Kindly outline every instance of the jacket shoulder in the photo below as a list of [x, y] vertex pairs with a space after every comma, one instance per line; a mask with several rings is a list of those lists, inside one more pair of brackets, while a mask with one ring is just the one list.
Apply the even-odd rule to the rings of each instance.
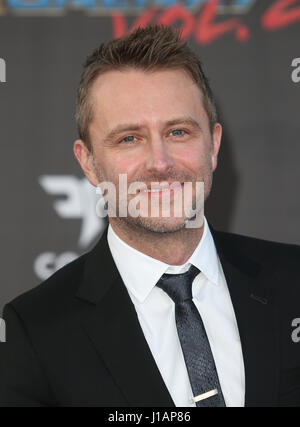
[[84, 267], [88, 253], [86, 253], [60, 269], [47, 279], [32, 289], [18, 296], [9, 303], [21, 317], [32, 318], [32, 320], [35, 316], [44, 317], [55, 312], [66, 310], [74, 300], [77, 289], [83, 278]]
[[276, 262], [280, 262], [281, 265], [286, 263], [291, 264], [299, 264], [300, 254], [300, 246], [295, 244], [291, 244], [272, 241], [244, 235], [219, 231], [215, 231], [214, 235], [220, 247], [225, 251], [240, 253], [254, 260], [259, 263]]

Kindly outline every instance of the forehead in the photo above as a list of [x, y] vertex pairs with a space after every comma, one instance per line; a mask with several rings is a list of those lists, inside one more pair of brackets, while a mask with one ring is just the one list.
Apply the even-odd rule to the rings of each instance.
[[142, 124], [157, 124], [166, 122], [174, 117], [184, 116], [188, 115], [199, 120], [206, 120], [207, 118], [203, 105], [202, 95], [201, 91], [186, 71], [182, 70], [172, 70], [146, 71], [131, 69], [119, 71], [110, 71], [98, 76], [91, 88], [90, 95], [90, 101], [92, 106], [93, 116], [91, 127], [100, 125], [102, 129], [110, 128], [123, 122], [139, 122]]

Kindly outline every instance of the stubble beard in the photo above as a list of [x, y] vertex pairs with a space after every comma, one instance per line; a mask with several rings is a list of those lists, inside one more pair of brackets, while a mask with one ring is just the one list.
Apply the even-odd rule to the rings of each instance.
[[[190, 211], [181, 218], [155, 217], [149, 217], [141, 216], [135, 217], [128, 215], [125, 217], [117, 215], [117, 216], [113, 218], [113, 222], [117, 224], [121, 229], [131, 230], [140, 234], [145, 233], [174, 233], [179, 232], [185, 229], [189, 221], [193, 220], [198, 213], [192, 212], [196, 205], [197, 194], [194, 194]], [[210, 193], [212, 185], [212, 170], [210, 165], [206, 175], [207, 179], [204, 181], [205, 189], [204, 202], [206, 201]], [[95, 171], [99, 183], [106, 181], [96, 160], [92, 158]], [[119, 197], [117, 194], [117, 201], [116, 212], [118, 212]], [[203, 205], [202, 209], [204, 209]]]

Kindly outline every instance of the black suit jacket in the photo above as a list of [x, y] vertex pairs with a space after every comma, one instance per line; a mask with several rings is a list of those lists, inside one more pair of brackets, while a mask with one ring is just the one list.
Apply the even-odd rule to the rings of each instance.
[[[106, 231], [93, 250], [63, 268], [42, 284], [6, 305], [3, 316], [7, 327], [7, 342], [0, 344], [0, 406], [61, 406], [170, 407], [174, 405], [143, 334], [135, 310], [108, 248]], [[237, 320], [243, 352], [246, 382], [245, 406], [300, 406], [300, 344], [292, 340], [292, 320], [300, 317], [300, 282], [299, 277], [300, 247], [276, 243], [212, 230], [213, 236], [226, 278]]]

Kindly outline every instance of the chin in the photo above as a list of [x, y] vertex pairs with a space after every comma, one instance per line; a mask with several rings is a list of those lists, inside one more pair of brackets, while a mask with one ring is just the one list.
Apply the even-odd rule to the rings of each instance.
[[139, 217], [135, 218], [131, 217], [131, 218], [127, 217], [126, 220], [127, 224], [143, 230], [152, 232], [161, 233], [171, 233], [179, 231], [186, 228], [187, 219], [183, 218], [159, 218]]

